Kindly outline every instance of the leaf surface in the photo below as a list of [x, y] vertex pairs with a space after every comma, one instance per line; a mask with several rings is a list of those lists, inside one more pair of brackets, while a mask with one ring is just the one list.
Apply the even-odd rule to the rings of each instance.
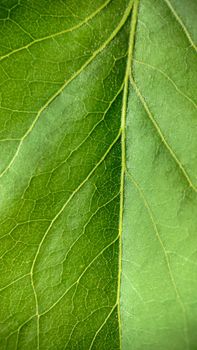
[[[196, 214], [197, 162], [196, 151], [197, 147], [196, 136], [197, 127], [196, 116], [196, 54], [194, 40], [193, 14], [185, 1], [147, 1], [140, 1], [134, 56], [128, 104], [126, 148], [127, 152], [127, 168], [125, 178], [125, 202], [123, 228], [123, 255], [121, 300], [122, 310], [122, 335], [123, 349], [196, 349], [197, 337], [194, 329], [196, 325], [197, 311], [195, 302], [197, 285], [196, 272], [196, 239], [197, 218]], [[191, 1], [191, 6], [195, 7], [196, 3]]]
[[196, 118], [196, 51], [195, 0], [185, 1], [118, 0], [78, 1], [2, 0], [0, 4], [0, 232], [1, 247], [0, 279], [1, 313], [0, 348], [4, 350], [40, 349], [124, 349], [195, 349], [197, 341], [195, 329], [197, 317], [195, 296], [197, 287], [196, 270]]

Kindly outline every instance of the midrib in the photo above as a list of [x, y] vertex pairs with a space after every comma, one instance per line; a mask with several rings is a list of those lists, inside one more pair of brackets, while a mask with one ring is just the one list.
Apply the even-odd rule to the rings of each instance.
[[129, 84], [129, 78], [132, 67], [132, 63], [134, 47], [135, 36], [137, 20], [138, 10], [140, 0], [134, 0], [133, 3], [131, 19], [130, 32], [128, 50], [128, 55], [125, 73], [124, 83], [123, 98], [122, 104], [121, 123], [121, 168], [120, 191], [120, 203], [119, 226], [119, 264], [118, 281], [117, 300], [118, 310], [119, 332], [120, 350], [121, 348], [121, 338], [122, 334], [121, 327], [121, 321], [120, 298], [121, 280], [122, 268], [122, 243], [123, 221], [124, 197], [124, 188], [126, 165], [126, 119], [127, 107]]

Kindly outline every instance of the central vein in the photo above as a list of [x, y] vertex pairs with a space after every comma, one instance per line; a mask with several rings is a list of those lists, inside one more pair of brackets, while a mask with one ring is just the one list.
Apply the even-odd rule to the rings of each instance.
[[126, 166], [126, 120], [127, 106], [129, 86], [129, 78], [132, 66], [132, 62], [134, 46], [135, 34], [136, 29], [139, 0], [133, 0], [133, 7], [131, 19], [131, 25], [128, 50], [128, 55], [126, 68], [124, 82], [123, 99], [122, 103], [121, 124], [121, 169], [120, 192], [120, 205], [119, 228], [119, 268], [118, 285], [117, 298], [118, 310], [119, 328], [120, 350], [121, 348], [121, 323], [120, 300], [121, 275], [122, 269], [122, 243], [123, 221], [124, 194], [124, 186]]

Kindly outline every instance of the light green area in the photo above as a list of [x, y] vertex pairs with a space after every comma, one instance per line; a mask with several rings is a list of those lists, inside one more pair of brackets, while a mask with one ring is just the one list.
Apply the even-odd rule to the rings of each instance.
[[195, 0], [133, 0], [0, 0], [0, 257], [0, 350], [178, 350], [197, 349], [197, 310], [196, 305], [197, 273], [196, 246], [197, 210], [196, 195], [197, 179], [196, 104], [197, 88], [195, 43], [196, 35], [195, 14], [196, 4]]
[[[140, 2], [137, 25], [134, 57], [129, 95], [126, 132], [127, 168], [125, 180], [123, 238], [122, 286], [121, 293], [122, 327], [122, 350], [184, 350], [197, 348], [197, 306], [196, 301], [197, 279], [197, 202], [196, 198], [197, 178], [197, 119], [196, 106], [197, 88], [196, 53], [194, 47], [192, 32], [185, 32], [184, 18], [177, 20], [178, 14], [188, 13], [187, 22], [189, 22], [189, 12], [186, 2], [173, 1], [177, 6], [177, 11], [173, 13], [168, 1], [145, 0]], [[191, 15], [191, 28], [194, 23]], [[190, 1], [195, 8], [195, 1]]]

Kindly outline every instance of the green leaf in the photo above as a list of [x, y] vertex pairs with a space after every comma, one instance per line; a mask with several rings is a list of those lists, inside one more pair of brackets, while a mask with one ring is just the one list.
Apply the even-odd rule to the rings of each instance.
[[196, 146], [196, 50], [195, 41], [197, 37], [196, 21], [197, 5], [196, 0], [99, 0], [95, 1], [87, 0], [0, 0], [0, 249], [1, 253], [0, 272], [0, 349], [5, 350], [92, 350], [149, 350], [195, 350], [197, 342], [196, 273], [197, 218], [196, 211], [197, 165]]

